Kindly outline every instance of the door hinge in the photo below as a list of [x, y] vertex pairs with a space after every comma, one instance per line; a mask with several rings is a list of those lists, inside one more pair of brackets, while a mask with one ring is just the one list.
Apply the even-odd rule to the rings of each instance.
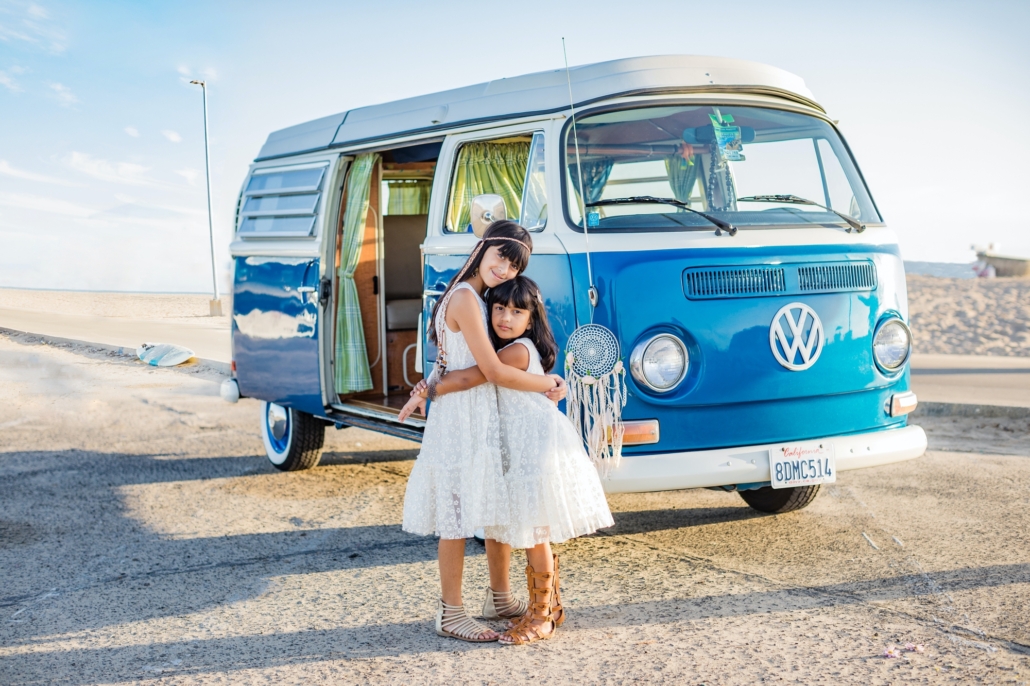
[[331, 295], [332, 281], [327, 277], [321, 277], [319, 284], [319, 301], [322, 306], [324, 306], [329, 302]]

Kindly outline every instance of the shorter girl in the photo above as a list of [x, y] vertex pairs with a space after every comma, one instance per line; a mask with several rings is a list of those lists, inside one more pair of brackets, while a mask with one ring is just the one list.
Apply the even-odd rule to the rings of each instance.
[[[550, 544], [589, 534], [614, 523], [597, 473], [574, 426], [544, 394], [497, 388], [501, 432], [502, 462], [510, 509], [509, 525], [485, 527], [486, 537], [502, 545], [488, 546], [488, 553], [510, 556], [510, 547], [526, 548], [528, 564], [527, 573], [530, 598], [529, 611], [498, 639], [503, 643], [522, 644], [550, 637], [565, 618], [557, 585], [557, 556], [552, 556]], [[486, 296], [491, 319], [491, 338], [503, 363], [542, 376], [553, 367], [558, 350], [548, 322], [540, 290], [533, 281], [520, 275], [491, 289]], [[436, 386], [436, 396], [472, 388], [487, 381], [477, 367], [449, 372]], [[413, 395], [402, 412], [401, 419], [425, 403], [420, 394]]]

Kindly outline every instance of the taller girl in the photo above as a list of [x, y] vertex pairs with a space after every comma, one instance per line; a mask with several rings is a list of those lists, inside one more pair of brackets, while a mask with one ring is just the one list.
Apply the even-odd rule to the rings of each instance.
[[434, 400], [436, 381], [445, 369], [451, 371], [477, 366], [490, 383], [435, 399], [428, 417], [421, 448], [407, 485], [402, 528], [411, 533], [440, 536], [438, 552], [442, 594], [437, 606], [436, 633], [468, 641], [485, 642], [498, 640], [498, 633], [468, 617], [462, 602], [462, 582], [465, 542], [478, 528], [510, 525], [508, 494], [503, 472], [496, 385], [518, 390], [546, 393], [564, 384], [558, 375], [540, 376], [519, 370], [500, 362], [488, 334], [488, 316], [483, 292], [517, 276], [528, 264], [532, 250], [531, 235], [515, 222], [501, 221], [491, 224], [462, 269], [449, 284], [434, 308], [429, 335], [442, 352], [429, 379], [429, 400]]

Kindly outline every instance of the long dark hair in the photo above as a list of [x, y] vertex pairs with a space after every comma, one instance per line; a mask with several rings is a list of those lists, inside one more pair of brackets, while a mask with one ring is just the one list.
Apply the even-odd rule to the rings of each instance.
[[[548, 321], [546, 310], [539, 287], [534, 281], [519, 274], [513, 279], [507, 281], [488, 291], [487, 298], [488, 309], [498, 304], [529, 311], [530, 315], [529, 327], [523, 336], [531, 340], [540, 354], [541, 364], [545, 372], [549, 372], [555, 364], [558, 348]], [[491, 326], [489, 330], [491, 340], [495, 348], [499, 349], [513, 342], [498, 337]]]
[[[436, 320], [440, 304], [460, 281], [467, 281], [477, 272], [484, 255], [489, 248], [498, 246], [500, 255], [510, 260], [512, 266], [521, 274], [529, 264], [532, 247], [532, 241], [530, 233], [515, 221], [501, 220], [493, 223], [486, 229], [482, 239], [462, 270], [453, 278], [434, 306], [428, 333], [430, 341], [437, 343], [436, 330]], [[498, 239], [516, 239], [514, 240], [496, 240]]]

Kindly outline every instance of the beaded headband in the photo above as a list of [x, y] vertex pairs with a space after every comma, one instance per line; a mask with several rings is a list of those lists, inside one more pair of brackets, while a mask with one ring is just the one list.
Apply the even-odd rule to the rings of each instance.
[[486, 241], [509, 241], [517, 243], [521, 245], [532, 253], [532, 248], [526, 243], [518, 239], [509, 237], [490, 237], [481, 239], [473, 250], [465, 264], [460, 271], [455, 281], [456, 284], [461, 281], [469, 266], [482, 248]]

